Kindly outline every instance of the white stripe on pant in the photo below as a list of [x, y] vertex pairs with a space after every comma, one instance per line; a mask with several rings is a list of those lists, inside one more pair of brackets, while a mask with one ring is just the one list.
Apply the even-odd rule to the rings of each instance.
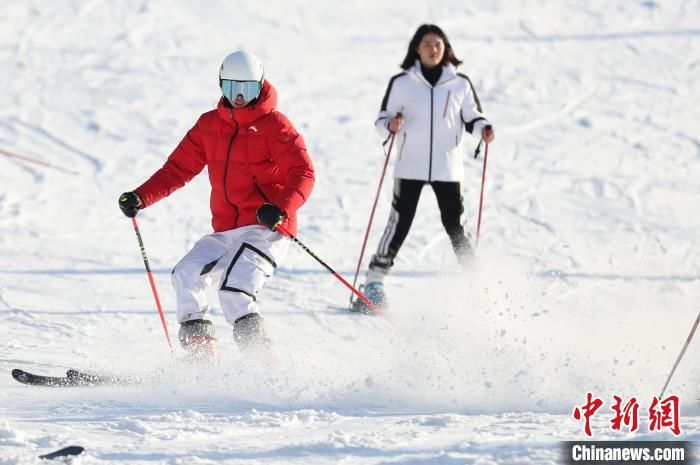
[[400, 199], [401, 185], [400, 179], [395, 179], [392, 203], [392, 207], [387, 225], [379, 244], [377, 252], [377, 255], [386, 256], [389, 254], [389, 246], [396, 232], [396, 226], [399, 221], [399, 213], [395, 207], [395, 200]]

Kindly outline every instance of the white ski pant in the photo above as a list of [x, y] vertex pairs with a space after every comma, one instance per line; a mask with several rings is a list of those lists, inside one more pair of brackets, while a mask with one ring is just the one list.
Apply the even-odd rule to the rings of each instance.
[[179, 323], [204, 318], [210, 307], [206, 290], [217, 285], [219, 300], [226, 319], [231, 325], [237, 319], [249, 313], [258, 312], [256, 296], [286, 254], [289, 244], [289, 239], [281, 234], [259, 225], [251, 225], [227, 231], [215, 233], [202, 237], [174, 268], [171, 279], [175, 290], [177, 302], [177, 318]]

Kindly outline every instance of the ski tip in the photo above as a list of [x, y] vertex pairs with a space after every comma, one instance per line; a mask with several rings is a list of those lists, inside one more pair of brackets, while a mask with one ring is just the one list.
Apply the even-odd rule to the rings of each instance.
[[20, 369], [13, 369], [12, 372], [12, 377], [16, 380], [22, 382], [26, 377], [26, 372]]
[[80, 446], [69, 446], [64, 448], [63, 448], [53, 452], [39, 456], [40, 459], [49, 459], [61, 458], [71, 456], [76, 456], [81, 454], [84, 450], [84, 448]]

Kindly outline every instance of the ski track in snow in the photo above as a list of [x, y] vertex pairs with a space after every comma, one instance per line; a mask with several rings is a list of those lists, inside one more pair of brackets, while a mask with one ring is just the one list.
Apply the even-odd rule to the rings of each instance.
[[[557, 464], [560, 440], [587, 439], [570, 413], [590, 391], [610, 404], [613, 395], [639, 398], [642, 411], [662, 386], [698, 313], [700, 165], [698, 58], [700, 2], [497, 0], [476, 6], [457, 2], [345, 2], [321, 10], [302, 0], [269, 2], [263, 10], [253, 3], [211, 2], [205, 6], [156, 0], [26, 2], [5, 5], [0, 22], [0, 148], [78, 173], [74, 175], [0, 154], [0, 374], [0, 465], [40, 463], [36, 456], [72, 444], [86, 447], [79, 464], [339, 463], [356, 464]], [[259, 299], [283, 366], [276, 373], [261, 372], [243, 364], [218, 307], [212, 311], [220, 342], [221, 359], [213, 366], [191, 367], [168, 351], [131, 225], [116, 208], [117, 195], [138, 185], [157, 169], [200, 114], [214, 107], [218, 98], [215, 76], [223, 56], [240, 46], [262, 56], [267, 77], [280, 91], [280, 106], [304, 136], [318, 173], [314, 194], [300, 213], [300, 239], [348, 280], [353, 274], [384, 158], [372, 124], [390, 76], [395, 75], [412, 32], [422, 22], [438, 23], [448, 34], [498, 134], [489, 156], [478, 267], [459, 273], [431, 191], [425, 190], [411, 231], [387, 284], [392, 324], [380, 318], [344, 314], [350, 292], [295, 245]], [[177, 334], [169, 270], [200, 236], [210, 232], [206, 173], [138, 217], [171, 335]], [[146, 385], [68, 390], [28, 388], [10, 379], [10, 370], [17, 367], [46, 375], [60, 375], [70, 368], [157, 377]], [[695, 337], [669, 388], [682, 398], [682, 440], [700, 441], [700, 352]], [[483, 160], [470, 158], [478, 140], [466, 136], [464, 196], [468, 225], [474, 235]], [[649, 433], [644, 418], [637, 433], [612, 432], [608, 413], [593, 418], [594, 439], [674, 439], [669, 433]], [[386, 177], [364, 261], [372, 254], [389, 212], [393, 180]]]

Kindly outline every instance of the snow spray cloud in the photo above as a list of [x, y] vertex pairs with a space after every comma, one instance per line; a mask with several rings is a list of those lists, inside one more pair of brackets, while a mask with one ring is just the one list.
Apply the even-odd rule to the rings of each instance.
[[[494, 413], [533, 411], [569, 414], [589, 390], [601, 397], [634, 395], [644, 400], [657, 393], [675, 348], [656, 354], [638, 343], [644, 342], [645, 326], [661, 326], [651, 310], [640, 301], [631, 302], [640, 321], [630, 323], [627, 312], [616, 310], [624, 299], [597, 285], [593, 287], [530, 275], [522, 263], [493, 255], [465, 274], [423, 276], [399, 289], [388, 280], [387, 287], [391, 297], [389, 313], [399, 330], [380, 318], [343, 312], [322, 314], [327, 326], [304, 325], [285, 329], [282, 317], [268, 317], [282, 364], [277, 370], [259, 369], [245, 362], [230, 339], [220, 336], [220, 360], [212, 365], [198, 366], [174, 361], [153, 384], [153, 393], [139, 392], [140, 398], [162, 405], [196, 405], [202, 399], [243, 408], [261, 406], [293, 408], [427, 412]], [[678, 382], [692, 388], [687, 373], [678, 373]], [[160, 367], [169, 362], [157, 359], [153, 364]], [[658, 376], [651, 380], [649, 373], [658, 370]], [[688, 367], [698, 358], [689, 357]]]

